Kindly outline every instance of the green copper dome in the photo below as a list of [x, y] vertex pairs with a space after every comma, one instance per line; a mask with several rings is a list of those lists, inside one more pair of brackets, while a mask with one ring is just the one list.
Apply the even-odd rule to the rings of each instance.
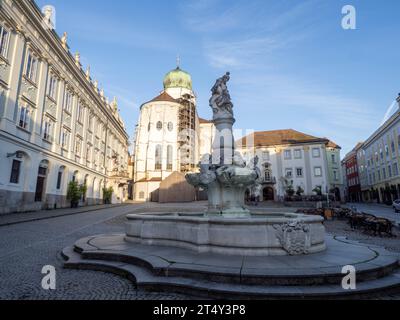
[[190, 74], [182, 70], [178, 67], [177, 68], [169, 72], [164, 78], [163, 85], [164, 83], [164, 89], [180, 87], [178, 88], [185, 88], [191, 90], [192, 90], [192, 80]]

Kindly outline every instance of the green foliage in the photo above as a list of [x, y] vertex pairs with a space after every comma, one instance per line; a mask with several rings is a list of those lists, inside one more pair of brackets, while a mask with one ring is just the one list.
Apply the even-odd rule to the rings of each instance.
[[302, 189], [299, 185], [296, 192], [297, 197], [298, 196], [302, 196], [303, 192], [304, 194], [304, 189]]
[[321, 186], [317, 186], [312, 190], [315, 194], [316, 193], [317, 196], [322, 196], [322, 188]]
[[82, 195], [81, 188], [76, 181], [71, 181], [70, 183], [69, 181], [67, 192], [67, 199], [73, 203], [78, 203], [81, 198]]
[[103, 200], [105, 204], [111, 204], [112, 196], [112, 195], [114, 191], [112, 187], [106, 188], [104, 186], [103, 191]]
[[287, 186], [286, 189], [286, 194], [290, 197], [292, 197], [295, 193], [295, 191], [292, 184], [291, 184]]

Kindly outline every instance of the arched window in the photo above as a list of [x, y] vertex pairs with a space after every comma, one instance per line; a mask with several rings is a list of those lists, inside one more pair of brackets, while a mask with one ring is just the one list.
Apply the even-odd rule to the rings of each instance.
[[170, 170], [170, 172], [173, 168], [173, 147], [170, 145], [168, 145], [167, 150], [167, 170]]
[[161, 170], [162, 168], [162, 146], [160, 145], [156, 145], [155, 152], [155, 170]]
[[58, 169], [57, 179], [56, 188], [57, 190], [61, 190], [62, 181], [63, 173], [64, 175], [65, 166], [60, 166], [59, 171]]
[[162, 122], [160, 121], [158, 121], [156, 125], [157, 130], [161, 130], [163, 126]]
[[174, 123], [170, 122], [168, 124], [168, 130], [171, 131], [173, 130], [173, 124]]

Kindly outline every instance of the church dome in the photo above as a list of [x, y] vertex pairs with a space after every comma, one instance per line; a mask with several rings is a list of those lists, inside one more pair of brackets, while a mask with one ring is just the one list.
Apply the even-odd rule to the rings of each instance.
[[164, 85], [164, 89], [173, 88], [185, 88], [191, 90], [192, 90], [192, 80], [190, 74], [182, 70], [178, 67], [165, 75], [163, 83]]

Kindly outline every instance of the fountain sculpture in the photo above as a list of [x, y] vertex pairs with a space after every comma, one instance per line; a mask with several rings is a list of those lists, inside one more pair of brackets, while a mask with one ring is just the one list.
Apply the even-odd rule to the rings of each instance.
[[246, 208], [244, 199], [246, 189], [257, 185], [261, 176], [257, 156], [250, 160], [247, 166], [240, 153], [235, 150], [232, 127], [235, 122], [233, 111], [233, 106], [227, 86], [231, 74], [226, 73], [223, 77], [219, 78], [211, 90], [212, 94], [210, 105], [213, 111], [213, 122], [216, 128], [216, 133], [211, 154], [204, 155], [200, 163], [200, 172], [187, 174], [186, 178], [189, 183], [196, 187], [207, 189], [208, 197], [208, 209], [206, 213], [191, 214], [167, 213], [145, 215], [141, 214], [130, 214], [126, 225], [127, 241], [151, 245], [167, 245], [192, 249], [201, 252], [211, 252], [225, 254], [258, 255], [294, 255], [318, 252], [325, 250], [325, 230], [322, 223], [323, 219], [318, 216], [308, 216], [291, 213], [255, 213]]

